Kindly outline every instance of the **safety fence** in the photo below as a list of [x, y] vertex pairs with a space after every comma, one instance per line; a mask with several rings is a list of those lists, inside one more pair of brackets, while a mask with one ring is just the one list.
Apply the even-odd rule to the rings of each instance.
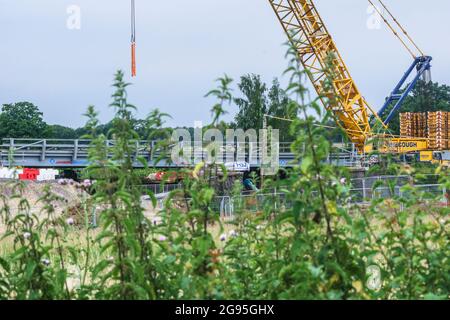
[[[450, 205], [448, 190], [443, 185], [435, 184], [419, 185], [408, 188], [403, 186], [385, 187], [350, 189], [347, 203], [351, 204], [366, 205], [377, 199], [388, 199], [393, 198], [402, 199], [401, 205], [403, 210], [403, 202], [413, 199], [417, 199], [419, 203], [426, 201], [433, 201], [438, 205], [446, 206]], [[292, 203], [284, 193], [274, 193], [270, 194], [260, 194], [216, 197], [212, 207], [216, 212], [220, 212], [220, 216], [224, 218], [231, 218], [237, 213], [243, 212], [252, 213], [259, 213], [264, 212], [265, 208], [270, 208], [271, 211], [276, 212], [283, 211], [292, 207]]]
[[143, 185], [137, 186], [141, 188], [143, 192], [150, 191], [155, 195], [160, 194], [165, 194], [175, 190], [180, 189], [182, 188], [182, 184], [147, 184]]
[[[400, 202], [402, 211], [406, 201], [415, 199], [419, 203], [430, 201], [439, 206], [450, 206], [450, 192], [443, 185], [435, 184], [430, 184], [426, 185], [417, 185], [407, 189], [403, 186], [395, 186], [392, 188], [387, 187], [350, 189], [346, 204], [367, 205], [377, 199], [386, 199], [395, 198], [405, 200]], [[232, 196], [221, 196], [215, 197], [211, 205], [211, 209], [215, 212], [220, 213], [220, 217], [225, 220], [234, 218], [236, 214], [245, 213], [252, 213], [257, 214], [267, 212], [274, 213], [286, 211], [292, 208], [292, 203], [285, 193], [275, 192], [261, 194], [257, 193]], [[179, 188], [176, 184], [170, 184], [164, 186], [166, 193], [154, 193], [157, 201], [156, 210], [163, 210], [168, 196], [170, 192]], [[97, 218], [95, 208], [92, 213], [92, 226], [97, 228]], [[161, 185], [146, 185], [142, 187], [151, 189], [164, 187]], [[190, 199], [181, 199], [175, 200], [170, 200], [183, 204], [190, 201]], [[345, 203], [340, 204], [345, 205]]]
[[420, 200], [437, 200], [444, 205], [448, 205], [449, 201], [448, 196], [448, 190], [443, 185], [435, 184], [427, 184], [425, 185], [419, 185], [411, 186], [411, 188], [407, 188], [403, 186], [384, 187], [370, 188], [359, 188], [350, 190], [350, 202], [358, 204], [367, 204], [376, 199], [387, 199], [396, 197], [401, 198], [404, 200], [409, 200], [414, 197]]
[[[358, 179], [352, 179], [347, 195], [343, 197], [341, 205], [349, 204], [366, 205], [377, 199], [401, 198], [405, 202], [416, 198], [419, 203], [428, 200], [433, 201], [439, 205], [446, 206], [450, 204], [449, 198], [450, 192], [442, 184], [412, 184], [416, 179], [410, 176], [378, 176]], [[276, 212], [283, 211], [292, 207], [292, 202], [288, 199], [287, 195], [274, 189], [265, 193], [248, 192], [237, 196], [218, 196], [214, 198], [211, 207], [214, 211], [219, 213], [222, 218], [230, 218], [241, 212], [254, 213], [260, 213], [269, 208]], [[156, 184], [141, 186], [146, 190], [151, 190], [156, 194], [158, 204], [157, 208], [162, 209], [169, 192], [181, 188], [181, 184], [169, 184], [163, 185]], [[433, 181], [437, 180], [437, 176], [431, 175], [425, 180]], [[182, 199], [179, 203], [185, 203], [191, 199]], [[312, 197], [317, 196], [313, 194]]]
[[263, 212], [265, 208], [270, 208], [275, 211], [283, 211], [290, 207], [286, 199], [286, 195], [283, 193], [274, 193], [270, 194], [257, 194], [251, 195], [229, 196], [217, 197], [212, 208], [219, 212], [222, 218], [231, 218], [237, 213], [241, 212], [252, 213], [258, 213]]

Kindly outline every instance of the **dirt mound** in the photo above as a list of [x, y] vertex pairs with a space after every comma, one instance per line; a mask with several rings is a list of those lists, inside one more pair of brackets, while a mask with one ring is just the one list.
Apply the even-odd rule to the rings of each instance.
[[[27, 200], [31, 208], [32, 213], [39, 214], [45, 205], [40, 200], [45, 193], [45, 188], [50, 186], [51, 193], [62, 199], [59, 201], [55, 201], [54, 205], [57, 213], [61, 213], [71, 207], [78, 206], [82, 201], [84, 197], [88, 197], [87, 193], [75, 187], [75, 185], [61, 185], [55, 182], [42, 182], [26, 181], [22, 192], [21, 194], [22, 198]], [[18, 209], [19, 199], [10, 199], [14, 194], [18, 194], [19, 190], [12, 182], [0, 182], [0, 193], [4, 195], [8, 200], [7, 204], [10, 208], [12, 214], [17, 213]], [[0, 202], [0, 207], [4, 207], [4, 204]]]
[[[64, 218], [71, 219], [74, 226], [85, 227], [85, 212], [87, 209], [89, 213], [100, 212], [102, 207], [94, 207], [90, 200], [92, 199], [90, 195], [82, 189], [76, 187], [75, 183], [59, 184], [56, 182], [40, 182], [28, 181], [23, 182], [24, 186], [21, 198], [27, 200], [31, 209], [31, 213], [41, 216], [45, 204], [38, 200], [44, 196], [46, 187], [50, 187], [52, 193], [63, 200], [53, 202], [57, 216], [58, 215], [64, 214]], [[20, 199], [14, 198], [10, 198], [18, 193], [18, 189], [13, 187], [17, 182], [0, 181], [0, 194], [4, 195], [6, 199], [12, 215], [17, 214]], [[158, 210], [154, 208], [150, 200], [143, 200], [142, 203], [145, 213], [149, 217], [153, 217]], [[4, 231], [4, 227], [0, 218], [0, 236]], [[0, 210], [3, 209], [4, 203], [0, 200]]]

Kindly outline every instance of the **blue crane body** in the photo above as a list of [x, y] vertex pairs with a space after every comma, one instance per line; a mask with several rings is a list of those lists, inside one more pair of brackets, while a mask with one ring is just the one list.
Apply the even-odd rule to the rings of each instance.
[[[393, 108], [384, 120], [384, 123], [387, 124], [391, 121], [395, 114], [401, 107], [406, 98], [411, 92], [415, 87], [420, 78], [425, 76], [427, 72], [430, 72], [431, 68], [431, 62], [433, 58], [429, 56], [421, 56], [416, 58], [412, 64], [408, 69], [400, 81], [394, 89], [389, 97], [387, 98], [385, 103], [378, 113], [379, 117], [382, 118], [384, 114], [389, 107], [394, 104]], [[417, 70], [417, 73], [409, 84], [404, 88], [405, 84], [410, 77], [414, 70]]]

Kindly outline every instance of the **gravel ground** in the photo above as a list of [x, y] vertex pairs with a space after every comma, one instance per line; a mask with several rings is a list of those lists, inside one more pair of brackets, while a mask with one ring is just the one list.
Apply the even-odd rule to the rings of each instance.
[[[55, 182], [41, 182], [25, 181], [22, 195], [28, 202], [31, 208], [31, 212], [38, 215], [43, 210], [44, 204], [39, 200], [44, 194], [45, 187], [50, 186], [52, 193], [63, 199], [54, 203], [57, 214], [61, 214], [68, 209], [76, 207], [82, 203], [84, 198], [90, 197], [87, 193], [77, 188], [73, 185], [61, 185]], [[19, 191], [14, 191], [13, 183], [4, 180], [0, 182], [0, 194], [4, 195], [8, 200], [7, 204], [10, 208], [12, 215], [18, 212], [19, 199], [11, 199], [11, 197]], [[151, 201], [143, 197], [142, 201], [142, 205], [145, 210], [146, 214], [150, 218], [155, 215], [157, 211], [153, 207]], [[0, 236], [4, 231], [4, 227], [0, 220]], [[5, 204], [0, 199], [0, 209], [4, 208]]]

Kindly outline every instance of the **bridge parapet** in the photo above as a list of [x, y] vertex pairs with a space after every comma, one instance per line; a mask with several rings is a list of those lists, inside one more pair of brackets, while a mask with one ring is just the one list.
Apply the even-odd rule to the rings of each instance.
[[[86, 167], [88, 164], [88, 151], [91, 140], [81, 139], [38, 139], [10, 138], [4, 139], [0, 145], [0, 165], [8, 167], [12, 158], [12, 164], [16, 166], [29, 167]], [[158, 167], [169, 167], [178, 166], [182, 167], [188, 165], [172, 165], [170, 159], [163, 159], [157, 163], [155, 160], [161, 158], [161, 153], [157, 148], [158, 141], [135, 140], [130, 142], [136, 160], [138, 157], [146, 159], [149, 165], [154, 165]], [[279, 152], [284, 164], [293, 159], [293, 155], [290, 151], [290, 143], [279, 143]], [[208, 151], [203, 148], [200, 150], [194, 149], [192, 156], [193, 159], [202, 161], [206, 159]], [[257, 143], [246, 143], [244, 147], [246, 154], [253, 152], [259, 155], [260, 145]], [[224, 154], [231, 149], [235, 151], [243, 147], [236, 144], [232, 145], [224, 143], [222, 147]], [[105, 141], [107, 147], [112, 147], [116, 143], [113, 139]], [[171, 149], [178, 144], [172, 144], [166, 152], [170, 158]], [[141, 163], [136, 161], [135, 167], [142, 167]], [[202, 142], [200, 145], [206, 147], [206, 144]], [[256, 159], [258, 167], [260, 159]], [[192, 146], [199, 145], [193, 142]]]
[[[82, 168], [89, 165], [88, 158], [89, 146], [92, 140], [80, 139], [26, 139], [8, 138], [2, 140], [0, 146], [0, 166], [14, 166], [36, 168]], [[149, 166], [165, 168], [170, 167], [184, 167], [191, 166], [193, 163], [179, 164], [177, 165], [173, 164], [170, 158], [171, 150], [174, 146], [182, 146], [182, 143], [170, 145], [167, 151], [168, 157], [161, 159], [161, 153], [157, 148], [158, 141], [134, 140], [130, 144], [134, 153], [135, 167], [144, 167], [137, 159], [142, 158], [146, 160]], [[224, 143], [221, 150], [224, 154], [231, 150], [232, 154], [237, 155], [237, 150], [245, 150], [245, 160], [241, 159], [234, 161], [240, 161], [251, 162], [251, 167], [259, 167], [262, 159], [259, 151], [263, 148], [259, 143], [250, 143], [246, 142], [243, 146], [237, 143], [231, 144]], [[336, 152], [330, 155], [328, 162], [343, 166], [358, 166], [359, 160], [352, 151], [346, 151], [339, 145]], [[290, 148], [291, 143], [278, 143], [278, 147], [280, 167], [287, 167], [292, 166], [295, 157]], [[205, 147], [198, 150], [194, 147], [192, 157], [196, 161], [203, 161], [208, 159], [208, 152]], [[116, 143], [113, 139], [105, 141], [107, 147], [112, 147]], [[257, 155], [254, 163], [248, 160], [252, 152]], [[198, 145], [206, 147], [206, 143], [202, 142], [198, 144], [192, 141], [192, 146]]]

